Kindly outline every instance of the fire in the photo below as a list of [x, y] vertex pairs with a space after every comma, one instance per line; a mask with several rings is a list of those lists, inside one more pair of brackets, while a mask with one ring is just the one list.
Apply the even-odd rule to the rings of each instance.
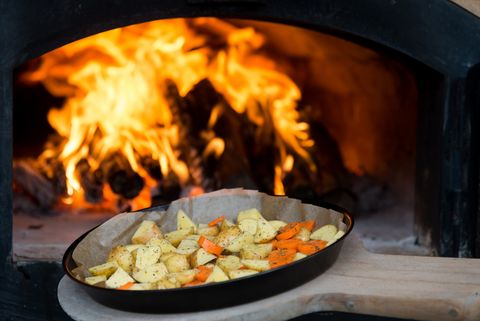
[[[249, 121], [258, 126], [258, 136], [272, 137], [275, 148], [274, 194], [284, 194], [283, 177], [293, 169], [295, 157], [301, 158], [315, 171], [315, 166], [308, 152], [313, 143], [309, 136], [308, 124], [300, 121], [297, 106], [302, 94], [294, 82], [277, 68], [274, 60], [261, 53], [266, 38], [251, 28], [238, 28], [215, 18], [162, 20], [116, 29], [85, 38], [55, 50], [43, 56], [37, 68], [24, 76], [29, 82], [42, 82], [52, 95], [66, 98], [62, 108], [51, 108], [47, 120], [63, 139], [62, 144], [45, 149], [40, 159], [58, 157], [65, 169], [67, 192], [65, 203], [74, 205], [86, 197], [79, 166], [81, 162], [91, 174], [105, 172], [104, 165], [119, 156], [127, 169], [126, 178], [141, 178], [142, 186], [132, 202], [134, 209], [150, 206], [150, 189], [157, 184], [140, 161], [147, 158], [157, 163], [163, 176], [176, 179], [182, 187], [193, 183], [192, 172], [180, 151], [181, 137], [168, 96], [168, 83], [173, 82], [182, 98], [201, 80], [208, 79], [236, 113], [246, 115]], [[213, 128], [221, 110], [213, 107], [206, 131], [209, 141], [201, 156], [220, 158], [225, 149], [225, 141], [216, 135]], [[209, 45], [208, 35], [199, 31], [199, 25], [215, 30], [225, 38], [225, 46], [218, 48]], [[113, 191], [104, 183], [102, 198], [112, 200]], [[204, 189], [197, 186], [193, 190], [198, 193]]]

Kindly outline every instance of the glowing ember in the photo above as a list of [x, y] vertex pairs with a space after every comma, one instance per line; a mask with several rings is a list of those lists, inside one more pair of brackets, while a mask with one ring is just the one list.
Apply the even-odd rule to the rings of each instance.
[[[142, 160], [149, 159], [157, 163], [163, 177], [175, 178], [182, 187], [192, 185], [192, 170], [180, 153], [180, 124], [176, 123], [168, 97], [167, 83], [172, 80], [183, 98], [201, 79], [208, 79], [236, 113], [245, 114], [249, 121], [258, 126], [258, 138], [272, 137], [269, 142], [275, 146], [274, 165], [274, 194], [284, 194], [283, 177], [294, 167], [294, 156], [302, 158], [313, 172], [316, 168], [307, 150], [313, 143], [309, 136], [307, 123], [300, 122], [296, 104], [301, 97], [301, 91], [290, 78], [276, 67], [275, 62], [260, 51], [265, 42], [264, 37], [251, 28], [238, 28], [217, 19], [209, 18], [193, 20], [179, 19], [157, 21], [116, 29], [89, 37], [62, 47], [43, 56], [37, 69], [25, 75], [25, 79], [34, 82], [42, 82], [52, 95], [67, 98], [60, 109], [51, 109], [48, 115], [49, 124], [65, 139], [62, 144], [46, 149], [40, 159], [57, 158], [64, 164], [67, 188], [65, 203], [78, 206], [87, 195], [81, 180], [86, 174], [79, 169], [81, 162], [89, 175], [104, 171], [117, 157], [121, 175], [110, 180], [123, 180], [135, 185], [136, 195], [127, 195], [134, 209], [150, 206], [150, 189], [156, 186], [157, 182], [143, 165]], [[213, 107], [205, 132], [208, 142], [201, 155], [204, 159], [213, 155], [218, 159], [225, 150], [225, 141], [216, 135], [213, 129], [221, 110]], [[199, 31], [199, 26], [220, 30], [226, 45], [214, 48], [208, 44], [208, 35]], [[118, 191], [103, 183], [103, 201], [114, 202]], [[189, 194], [194, 195], [204, 192], [204, 188], [195, 185]]]

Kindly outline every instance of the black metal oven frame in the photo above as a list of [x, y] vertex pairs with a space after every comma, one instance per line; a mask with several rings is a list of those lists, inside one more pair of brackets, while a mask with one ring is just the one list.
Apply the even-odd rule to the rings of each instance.
[[382, 50], [393, 52], [421, 67], [418, 79], [420, 97], [417, 128], [416, 199], [417, 224], [423, 230], [418, 234], [431, 238], [440, 255], [451, 256], [479, 256], [480, 252], [478, 202], [479, 166], [479, 147], [478, 133], [480, 98], [480, 19], [447, 0], [246, 0], [36, 0], [0, 0], [0, 259], [0, 278], [2, 286], [0, 290], [0, 314], [8, 320], [65, 319], [56, 299], [56, 284], [62, 273], [59, 263], [22, 263], [12, 261], [12, 120], [13, 116], [12, 93], [12, 76], [14, 68], [24, 62], [62, 45], [86, 36], [117, 27], [161, 18], [211, 16], [271, 21], [290, 24], [330, 33]]

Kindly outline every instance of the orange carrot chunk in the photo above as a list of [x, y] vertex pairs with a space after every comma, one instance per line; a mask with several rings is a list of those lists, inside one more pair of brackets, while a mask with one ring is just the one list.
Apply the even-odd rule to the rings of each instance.
[[291, 249], [296, 250], [298, 245], [302, 242], [300, 239], [296, 238], [293, 238], [285, 240], [280, 240], [276, 242], [276, 248], [279, 249]]
[[203, 236], [201, 236], [198, 241], [198, 244], [206, 251], [212, 254], [214, 254], [218, 256], [221, 255], [222, 251], [223, 251], [223, 247], [222, 247], [207, 239]]
[[211, 227], [215, 226], [216, 225], [224, 220], [225, 220], [225, 216], [223, 215], [215, 219], [208, 223], [208, 226]]
[[295, 256], [296, 250], [292, 249], [281, 249], [273, 251], [272, 251], [268, 257], [268, 259], [271, 268], [274, 268], [282, 266], [292, 262], [293, 261]]
[[122, 290], [127, 290], [132, 287], [135, 283], [133, 282], [130, 282], [126, 283], [123, 285], [117, 288], [117, 289]]
[[293, 237], [300, 231], [301, 227], [300, 223], [290, 223], [281, 229], [280, 234], [277, 235], [277, 240], [285, 240], [289, 239]]
[[301, 227], [303, 227], [307, 229], [307, 230], [311, 232], [314, 229], [315, 225], [315, 221], [313, 220], [305, 220], [307, 221], [300, 222]]
[[272, 244], [272, 249], [276, 249], [276, 246], [278, 241], [274, 239], [272, 240], [268, 243]]
[[199, 271], [195, 276], [196, 280], [200, 282], [205, 282], [212, 272], [213, 270], [213, 268], [206, 267], [206, 266], [201, 265], [197, 267]]
[[282, 227], [277, 231], [280, 233], [282, 233], [292, 228], [297, 224], [299, 223], [297, 222], [291, 222], [293, 223], [288, 223], [288, 224]]
[[318, 240], [315, 240], [311, 241], [303, 242], [297, 246], [298, 250], [298, 251], [304, 254], [309, 255], [313, 254], [325, 248], [327, 243], [326, 241]]
[[203, 284], [203, 282], [198, 280], [193, 280], [195, 281], [192, 281], [183, 285], [183, 287], [195, 286], [198, 285]]

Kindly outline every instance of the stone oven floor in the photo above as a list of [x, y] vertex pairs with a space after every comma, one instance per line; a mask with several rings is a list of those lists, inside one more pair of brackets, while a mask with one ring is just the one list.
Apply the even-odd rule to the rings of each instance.
[[363, 242], [364, 247], [370, 252], [386, 254], [408, 255], [429, 256], [433, 255], [432, 248], [418, 244], [414, 231], [414, 214], [412, 209], [404, 205], [396, 205], [375, 213], [363, 214], [359, 214], [355, 221], [354, 231], [360, 238]]

